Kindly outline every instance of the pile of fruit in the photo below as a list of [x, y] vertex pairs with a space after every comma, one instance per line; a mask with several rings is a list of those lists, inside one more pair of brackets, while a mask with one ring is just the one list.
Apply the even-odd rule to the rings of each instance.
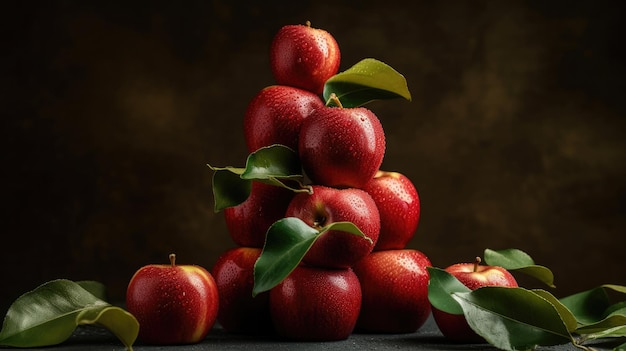
[[559, 299], [546, 290], [521, 288], [510, 271], [525, 273], [554, 288], [552, 272], [518, 249], [484, 250], [485, 266], [479, 259], [436, 269], [423, 252], [406, 247], [418, 227], [421, 203], [415, 185], [402, 173], [380, 170], [386, 148], [384, 131], [376, 114], [362, 106], [375, 99], [411, 98], [404, 77], [387, 65], [374, 59], [365, 59], [339, 74], [340, 51], [337, 42], [328, 32], [305, 25], [287, 25], [279, 30], [271, 45], [271, 67], [276, 83], [259, 91], [249, 103], [244, 119], [244, 132], [249, 154], [244, 167], [212, 167], [215, 211], [223, 211], [229, 234], [236, 246], [222, 253], [210, 272], [199, 265], [175, 265], [175, 254], [170, 254], [170, 264], [150, 264], [139, 268], [129, 281], [126, 296], [126, 310], [105, 302], [105, 287], [97, 282], [56, 279], [22, 295], [11, 305], [0, 331], [0, 346], [33, 347], [52, 345], [65, 341], [79, 325], [97, 325], [109, 329], [130, 349], [137, 338], [147, 344], [183, 344], [203, 342], [217, 320], [226, 331], [240, 334], [273, 335], [292, 340], [342, 341], [354, 332], [381, 333], [412, 333], [420, 328], [431, 313], [444, 337], [464, 343], [488, 343], [502, 350], [532, 350], [539, 346], [570, 344], [582, 349], [595, 340], [617, 339], [615, 350], [626, 350], [626, 300], [613, 302], [608, 293], [626, 294], [626, 286], [607, 284]]
[[[361, 105], [375, 99], [409, 95], [404, 78], [381, 62], [370, 59], [362, 62], [369, 70], [355, 66], [352, 71], [371, 80], [382, 69], [401, 83], [397, 95], [392, 88], [385, 89], [385, 78], [368, 85], [342, 81], [339, 74], [340, 52], [337, 42], [329, 32], [312, 27], [308, 24], [283, 26], [274, 37], [270, 50], [270, 62], [275, 84], [263, 88], [249, 102], [244, 118], [244, 135], [250, 156], [244, 169], [211, 167], [216, 171], [213, 181], [217, 210], [223, 210], [218, 203], [234, 194], [244, 193], [240, 198], [222, 205], [227, 228], [237, 247], [222, 253], [212, 270], [220, 295], [218, 320], [225, 330], [240, 333], [275, 333], [286, 338], [300, 340], [338, 340], [347, 338], [354, 330], [395, 333], [416, 331], [430, 314], [427, 292], [429, 260], [422, 252], [405, 248], [417, 228], [420, 215], [420, 202], [416, 188], [404, 174], [380, 170], [386, 145], [382, 124], [374, 113]], [[261, 176], [247, 177], [247, 170], [264, 169]], [[365, 90], [366, 96], [359, 97], [358, 89]], [[273, 171], [280, 168], [290, 169], [286, 172]], [[337, 86], [345, 85], [334, 90], [333, 77]]]

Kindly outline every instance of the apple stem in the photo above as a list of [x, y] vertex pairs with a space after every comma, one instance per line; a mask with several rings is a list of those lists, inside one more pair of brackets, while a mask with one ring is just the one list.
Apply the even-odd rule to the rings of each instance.
[[328, 100], [326, 104], [326, 106], [329, 106], [331, 102], [338, 106], [339, 108], [343, 108], [343, 106], [335, 93], [331, 93]]
[[173, 253], [172, 252], [169, 256], [169, 259], [172, 267], [176, 266], [175, 265], [176, 255]]
[[307, 27], [311, 27], [311, 23], [308, 19], [305, 23], [305, 24]]
[[473, 271], [476, 272], [477, 272], [478, 268], [479, 264], [480, 266], [481, 261], [482, 261], [480, 257], [477, 256], [474, 263], [474, 267]]

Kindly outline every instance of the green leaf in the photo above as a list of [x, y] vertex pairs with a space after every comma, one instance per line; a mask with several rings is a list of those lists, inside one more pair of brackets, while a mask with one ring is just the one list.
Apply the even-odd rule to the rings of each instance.
[[370, 58], [365, 58], [347, 70], [336, 75], [327, 80], [324, 87], [323, 95], [325, 100], [329, 101], [331, 94], [335, 94], [340, 100], [343, 107], [356, 107], [361, 106], [375, 100], [391, 99], [400, 97], [410, 101], [411, 97], [405, 77], [388, 65], [378, 60]]
[[588, 340], [604, 338], [609, 338], [626, 337], [626, 325], [623, 325], [615, 327], [611, 328], [608, 328], [598, 332], [585, 335], [585, 339]]
[[575, 332], [579, 334], [595, 334], [603, 332], [603, 331], [626, 326], [626, 301], [622, 301], [611, 305], [607, 294], [606, 289], [610, 289], [618, 291], [623, 291], [622, 287], [614, 285], [603, 285], [596, 288], [570, 296], [564, 299], [577, 314], [580, 325]]
[[96, 281], [86, 280], [84, 281], [77, 281], [76, 283], [93, 295], [99, 299], [105, 301], [107, 300], [106, 294], [106, 290], [105, 285], [101, 283]]
[[572, 342], [572, 337], [557, 310], [549, 301], [532, 291], [521, 288], [493, 287], [493, 286], [479, 288], [468, 293], [454, 293], [453, 296], [462, 307], [467, 321], [471, 328], [495, 347], [505, 350], [531, 350], [539, 346], [557, 345]]
[[298, 218], [292, 217], [288, 217], [277, 221], [269, 227], [266, 237], [266, 241], [261, 254], [254, 266], [254, 279], [253, 296], [265, 291], [269, 290], [278, 284], [288, 275], [292, 272], [313, 244], [319, 233], [316, 229], [312, 228]]
[[267, 180], [273, 178], [281, 179], [298, 178], [302, 177], [302, 170], [299, 158], [296, 152], [287, 146], [276, 144], [267, 147], [263, 147], [252, 153], [247, 157], [245, 169], [241, 175], [241, 179], [258, 180]]
[[210, 166], [214, 171], [212, 184], [214, 199], [214, 212], [218, 212], [226, 208], [238, 205], [246, 200], [250, 194], [253, 181], [241, 179], [234, 169], [217, 169]]
[[616, 314], [605, 317], [606, 318], [598, 322], [582, 326], [574, 331], [578, 334], [591, 334], [601, 332], [610, 329], [618, 327], [622, 327], [626, 326], [626, 315], [620, 314]]
[[561, 303], [567, 307], [573, 314], [581, 325], [586, 325], [596, 323], [605, 318], [604, 313], [610, 305], [610, 301], [607, 293], [604, 287], [600, 286], [589, 290], [576, 293], [560, 299]]
[[[0, 345], [18, 347], [35, 347], [55, 345], [63, 342], [68, 339], [79, 324], [97, 324], [110, 329], [130, 350], [138, 334], [139, 325], [136, 319], [130, 314], [99, 299], [77, 283], [63, 279], [51, 281], [41, 285], [35, 289], [20, 296], [10, 307], [5, 318], [0, 336]], [[93, 283], [85, 286], [94, 287]]]
[[613, 290], [620, 293], [625, 294], [626, 294], [626, 286], [611, 284], [603, 284], [602, 287], [608, 289]]
[[311, 187], [303, 185], [296, 181], [299, 186], [295, 187], [291, 185], [295, 180], [303, 178], [303, 173], [297, 153], [289, 147], [278, 144], [260, 148], [248, 155], [245, 168], [231, 167], [216, 167], [208, 165], [210, 169], [214, 171], [213, 179], [214, 211], [218, 212], [226, 208], [238, 205], [246, 200], [250, 194], [252, 186], [252, 180], [286, 188], [296, 192], [312, 192]]
[[533, 259], [526, 253], [518, 249], [511, 249], [497, 250], [485, 249], [484, 254], [484, 259], [487, 265], [499, 266], [511, 271], [516, 271], [534, 277], [548, 286], [554, 288], [554, 276], [551, 270], [544, 266], [536, 265]]
[[278, 220], [268, 230], [264, 247], [260, 256], [257, 260], [254, 267], [254, 279], [253, 296], [269, 290], [277, 285], [295, 269], [319, 236], [331, 230], [342, 231], [361, 236], [371, 241], [371, 239], [365, 236], [352, 222], [336, 222], [317, 230], [309, 226], [299, 218], [288, 217]]
[[453, 293], [460, 292], [467, 292], [471, 291], [455, 277], [446, 271], [442, 269], [434, 267], [427, 267], [430, 277], [428, 287], [428, 297], [432, 306], [442, 311], [452, 314], [463, 314], [463, 310], [456, 300], [452, 296]]
[[506, 269], [519, 269], [527, 266], [531, 266], [535, 264], [534, 260], [526, 253], [518, 249], [514, 249], [494, 250], [486, 248], [484, 252], [484, 258], [485, 262], [489, 265], [493, 265], [500, 266]]
[[620, 301], [608, 307], [605, 311], [605, 315], [609, 315], [617, 313], [624, 314], [626, 314], [625, 309], [626, 311], [626, 301]]
[[578, 325], [577, 321], [573, 313], [564, 305], [553, 295], [549, 292], [541, 289], [533, 289], [532, 292], [547, 300], [549, 302], [555, 307], [562, 320], [566, 326], [569, 333], [571, 333], [577, 329]]
[[121, 308], [113, 306], [99, 306], [94, 308], [87, 308], [80, 312], [76, 319], [78, 325], [96, 325], [104, 327], [110, 331], [130, 350], [132, 350], [132, 346], [138, 335], [139, 329], [139, 323], [132, 314]]

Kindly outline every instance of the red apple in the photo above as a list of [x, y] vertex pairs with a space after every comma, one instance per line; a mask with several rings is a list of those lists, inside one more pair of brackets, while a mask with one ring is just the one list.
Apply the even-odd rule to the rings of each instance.
[[324, 103], [319, 96], [311, 92], [290, 86], [274, 85], [265, 88], [258, 92], [249, 103], [244, 116], [244, 129], [245, 139], [249, 152], [253, 152], [262, 147], [277, 144], [285, 145], [297, 151], [299, 130], [304, 119], [315, 109], [323, 107]]
[[236, 206], [226, 208], [223, 212], [228, 231], [232, 239], [238, 246], [262, 248], [264, 244], [266, 233], [270, 226], [276, 221], [284, 217], [286, 209], [294, 195], [294, 191], [277, 186], [270, 185], [256, 181], [253, 181], [250, 196], [243, 202]]
[[409, 178], [398, 172], [378, 171], [372, 179], [365, 185], [364, 190], [370, 194], [376, 203], [380, 214], [381, 227], [379, 237], [376, 245], [373, 251], [405, 248], [414, 235], [417, 228], [420, 216], [420, 201], [417, 190]]
[[254, 284], [254, 265], [261, 253], [261, 248], [237, 247], [226, 251], [219, 256], [211, 271], [216, 283], [219, 294], [219, 308], [217, 320], [224, 329], [229, 332], [249, 334], [263, 334], [271, 332], [272, 326], [269, 311], [269, 292], [265, 292], [252, 297], [252, 291]]
[[429, 276], [427, 268], [431, 263], [427, 256], [420, 251], [409, 249], [387, 250], [373, 252], [354, 265], [353, 269], [360, 281], [362, 292], [362, 306], [356, 329], [363, 332], [384, 333], [408, 333], [415, 332], [424, 324], [431, 312], [431, 307], [428, 297], [428, 288]]
[[[510, 272], [503, 268], [498, 266], [480, 265], [481, 259], [477, 257], [475, 263], [458, 263], [445, 268], [447, 272], [456, 277], [459, 281], [472, 290], [485, 286], [517, 287], [518, 285], [515, 279]], [[435, 321], [443, 335], [450, 339], [461, 342], [485, 342], [484, 338], [475, 333], [470, 327], [466, 321], [464, 315], [455, 315], [447, 313], [433, 307], [433, 316]]]
[[335, 39], [328, 31], [311, 27], [309, 22], [305, 25], [288, 25], [279, 29], [272, 41], [270, 49], [270, 66], [277, 84], [298, 87], [321, 95], [326, 80], [337, 73], [340, 65], [340, 49]]
[[139, 339], [148, 344], [190, 344], [202, 341], [213, 326], [216, 320], [219, 303], [218, 291], [212, 275], [203, 267], [195, 265], [175, 265], [175, 254], [170, 254], [170, 265], [160, 264], [152, 264], [141, 267], [132, 277], [127, 288], [126, 297], [126, 306], [128, 311], [135, 316], [140, 325]]
[[299, 193], [294, 196], [285, 213], [285, 217], [297, 217], [313, 228], [320, 229], [335, 222], [351, 222], [361, 230], [371, 241], [359, 236], [342, 231], [330, 230], [320, 235], [302, 260], [307, 265], [331, 268], [347, 268], [371, 252], [378, 238], [380, 227], [380, 217], [375, 203], [369, 194], [362, 190], [353, 188], [339, 189], [316, 185], [312, 185], [313, 194]]
[[385, 137], [383, 128], [379, 120], [373, 112], [363, 107], [353, 108], [331, 107], [326, 107], [316, 110], [303, 122], [299, 136], [299, 154], [304, 171], [315, 184], [337, 187], [344, 187], [363, 188], [367, 182], [371, 180], [381, 165], [385, 152]]
[[278, 335], [292, 340], [321, 341], [343, 340], [349, 337], [353, 330], [358, 317], [361, 304], [361, 290], [358, 278], [350, 268], [344, 269], [327, 269], [299, 266], [278, 285], [270, 290], [270, 306], [271, 316]]

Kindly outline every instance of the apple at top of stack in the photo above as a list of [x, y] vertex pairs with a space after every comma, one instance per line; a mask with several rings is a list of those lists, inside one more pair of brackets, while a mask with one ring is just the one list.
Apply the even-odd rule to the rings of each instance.
[[338, 72], [340, 63], [340, 52], [338, 44], [334, 37], [328, 32], [322, 29], [313, 28], [309, 22], [304, 25], [288, 25], [281, 27], [274, 37], [270, 49], [270, 66], [277, 84], [298, 87], [312, 92], [316, 94], [321, 94], [327, 80]]

